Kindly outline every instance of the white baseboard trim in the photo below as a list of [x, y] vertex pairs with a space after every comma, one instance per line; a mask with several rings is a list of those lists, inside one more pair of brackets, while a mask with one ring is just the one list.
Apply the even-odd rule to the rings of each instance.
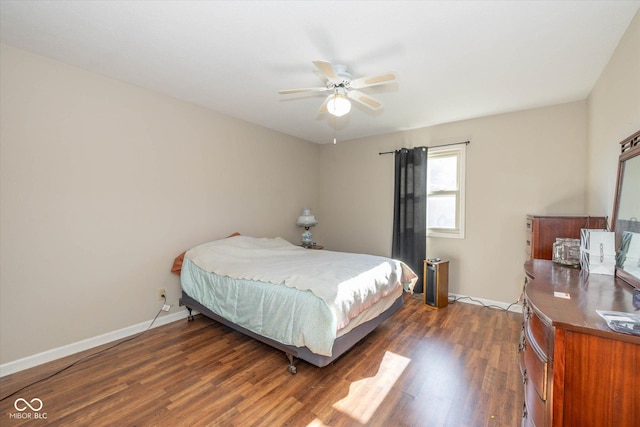
[[[77, 342], [13, 361], [0, 365], [0, 377], [2, 377], [49, 362], [77, 353], [118, 340], [129, 337], [144, 331], [149, 327], [151, 320]], [[176, 321], [187, 318], [189, 313], [185, 308], [176, 312], [158, 317], [152, 325], [152, 329]]]
[[497, 301], [457, 294], [449, 293], [449, 297], [453, 297], [459, 302], [472, 304], [476, 305], [491, 306], [490, 308], [501, 308], [513, 312], [522, 313], [522, 306], [521, 302], [516, 303], [518, 304], [513, 304]]

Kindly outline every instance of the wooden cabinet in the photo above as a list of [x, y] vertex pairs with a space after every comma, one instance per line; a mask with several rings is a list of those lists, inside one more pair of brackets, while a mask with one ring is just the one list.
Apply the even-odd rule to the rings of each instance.
[[635, 312], [632, 288], [614, 276], [581, 274], [581, 270], [565, 267], [543, 259], [525, 262], [526, 279], [523, 324], [518, 350], [520, 367], [523, 378], [525, 401], [523, 407], [523, 426], [549, 427], [568, 426], [609, 426], [626, 427], [637, 426], [640, 419], [640, 337], [611, 331], [595, 310]]
[[581, 228], [598, 229], [607, 229], [607, 217], [597, 216], [557, 216], [527, 215], [527, 233], [526, 250], [529, 259], [552, 259], [552, 248], [556, 238], [570, 238], [579, 239]]

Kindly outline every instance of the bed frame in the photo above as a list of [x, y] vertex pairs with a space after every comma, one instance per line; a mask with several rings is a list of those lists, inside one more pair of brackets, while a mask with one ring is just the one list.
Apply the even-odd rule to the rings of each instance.
[[404, 303], [404, 294], [400, 295], [395, 301], [392, 306], [375, 318], [368, 321], [356, 327], [349, 332], [337, 338], [334, 342], [332, 349], [332, 356], [325, 356], [316, 354], [312, 352], [306, 347], [296, 347], [284, 344], [258, 334], [240, 326], [224, 318], [208, 309], [183, 291], [182, 296], [179, 300], [179, 305], [186, 306], [189, 312], [188, 321], [193, 321], [193, 310], [248, 336], [285, 353], [289, 361], [288, 370], [291, 374], [296, 374], [297, 369], [294, 363], [294, 358], [302, 359], [318, 367], [323, 367], [331, 363], [343, 354], [350, 350], [353, 346], [364, 338], [388, 318], [402, 307]]

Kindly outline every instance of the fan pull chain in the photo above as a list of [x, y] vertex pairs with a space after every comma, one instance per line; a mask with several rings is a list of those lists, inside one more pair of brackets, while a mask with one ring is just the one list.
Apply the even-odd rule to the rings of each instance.
[[336, 118], [337, 117], [333, 116], [333, 144], [335, 145], [337, 143], [336, 136]]

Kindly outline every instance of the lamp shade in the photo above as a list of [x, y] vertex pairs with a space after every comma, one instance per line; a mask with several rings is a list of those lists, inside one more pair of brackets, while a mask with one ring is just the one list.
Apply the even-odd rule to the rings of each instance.
[[327, 102], [327, 111], [331, 114], [337, 117], [340, 117], [350, 112], [351, 104], [345, 95], [340, 94], [336, 94]]
[[306, 227], [310, 227], [314, 226], [319, 223], [318, 222], [314, 215], [311, 213], [311, 209], [309, 208], [303, 208], [302, 211], [301, 215], [298, 217], [297, 222], [297, 226]]

